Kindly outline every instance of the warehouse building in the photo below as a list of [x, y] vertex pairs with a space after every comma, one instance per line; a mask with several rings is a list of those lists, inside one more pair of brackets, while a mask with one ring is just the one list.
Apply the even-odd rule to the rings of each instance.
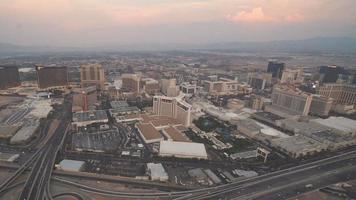
[[207, 153], [204, 144], [200, 143], [184, 142], [164, 141], [161, 141], [160, 144], [159, 155], [163, 157], [168, 157], [187, 158], [208, 159]]
[[146, 123], [148, 124], [137, 124], [136, 127], [137, 128], [139, 133], [141, 137], [145, 142], [146, 143], [152, 143], [159, 142], [164, 139], [162, 135], [158, 132], [152, 124]]
[[59, 164], [59, 166], [58, 168], [65, 171], [79, 172], [83, 170], [85, 166], [85, 162], [83, 161], [71, 160], [66, 159], [62, 160]]
[[169, 176], [168, 175], [163, 166], [161, 163], [147, 163], [147, 173], [152, 181], [161, 181], [163, 182], [168, 181]]

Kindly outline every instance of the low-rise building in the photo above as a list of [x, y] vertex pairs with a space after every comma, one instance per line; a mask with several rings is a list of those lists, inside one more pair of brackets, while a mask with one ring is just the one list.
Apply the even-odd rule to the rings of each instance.
[[168, 175], [163, 166], [161, 163], [147, 163], [147, 172], [150, 177], [151, 180], [154, 181], [161, 181], [163, 182], [168, 181], [169, 176]]
[[139, 133], [141, 137], [145, 142], [146, 143], [152, 143], [159, 142], [163, 140], [164, 140], [163, 136], [157, 131], [153, 125], [149, 123], [144, 123], [146, 124], [137, 124], [136, 127], [137, 128]]
[[204, 144], [200, 143], [186, 142], [163, 141], [160, 142], [159, 156], [168, 157], [187, 158], [208, 159], [208, 157]]
[[93, 110], [91, 111], [79, 112], [73, 113], [72, 125], [73, 125], [76, 127], [84, 127], [92, 124], [99, 123], [108, 123], [108, 118], [106, 112], [103, 110]]

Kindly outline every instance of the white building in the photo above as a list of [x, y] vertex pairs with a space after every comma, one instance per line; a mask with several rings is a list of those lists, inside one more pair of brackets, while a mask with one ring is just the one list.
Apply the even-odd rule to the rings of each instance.
[[160, 144], [159, 155], [165, 157], [189, 158], [208, 159], [207, 153], [204, 144], [200, 143], [183, 142], [165, 141], [161, 141]]
[[147, 172], [150, 177], [152, 181], [160, 181], [165, 182], [163, 181], [168, 181], [169, 176], [168, 175], [163, 166], [161, 163], [147, 163]]

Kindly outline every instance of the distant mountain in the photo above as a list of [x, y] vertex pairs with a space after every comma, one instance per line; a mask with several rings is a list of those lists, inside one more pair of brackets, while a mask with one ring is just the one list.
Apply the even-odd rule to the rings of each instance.
[[356, 53], [356, 38], [344, 37], [318, 37], [314, 38], [300, 40], [291, 40], [279, 41], [257, 42], [242, 42], [220, 43], [207, 45], [202, 49], [233, 51], [261, 51], [296, 52], [325, 52]]
[[212, 51], [235, 52], [300, 52], [305, 53], [314, 52], [356, 53], [356, 38], [344, 37], [318, 37], [302, 40], [287, 40], [279, 41], [257, 42], [239, 42], [217, 43], [199, 45], [177, 44], [139, 44], [125, 45], [106, 47], [66, 47], [44, 46], [24, 46], [5, 43], [0, 43], [0, 55], [4, 56], [20, 54], [54, 53], [59, 52], [104, 52], [108, 51], [112, 52], [119, 51], [151, 51], [178, 50], [205, 50]]

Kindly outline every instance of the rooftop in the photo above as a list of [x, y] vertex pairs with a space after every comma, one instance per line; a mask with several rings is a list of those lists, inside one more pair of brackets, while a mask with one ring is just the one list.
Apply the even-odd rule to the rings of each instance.
[[333, 116], [326, 119], [316, 119], [310, 120], [318, 123], [332, 128], [340, 130], [344, 132], [355, 132], [356, 130], [356, 120], [354, 120], [342, 117], [335, 117]]
[[63, 160], [59, 163], [60, 167], [62, 170], [71, 171], [80, 171], [82, 167], [85, 163], [84, 161], [70, 160], [65, 159]]
[[95, 111], [91, 111], [79, 112], [73, 113], [73, 121], [76, 122], [94, 121], [99, 120], [108, 120], [106, 112], [103, 110], [93, 110]]
[[204, 144], [201, 143], [183, 142], [165, 141], [161, 141], [160, 144], [160, 148], [159, 153], [161, 156], [165, 156], [186, 157], [194, 157], [203, 158], [207, 159], [207, 153]]
[[173, 141], [184, 142], [190, 142], [187, 137], [184, 136], [183, 133], [182, 133], [175, 128], [171, 126], [168, 126], [170, 127], [164, 129], [163, 131], [168, 134], [168, 135]]
[[149, 123], [145, 124], [138, 124], [137, 126], [139, 130], [142, 134], [146, 140], [157, 139], [162, 138], [162, 135], [156, 130], [152, 124], [148, 124]]

